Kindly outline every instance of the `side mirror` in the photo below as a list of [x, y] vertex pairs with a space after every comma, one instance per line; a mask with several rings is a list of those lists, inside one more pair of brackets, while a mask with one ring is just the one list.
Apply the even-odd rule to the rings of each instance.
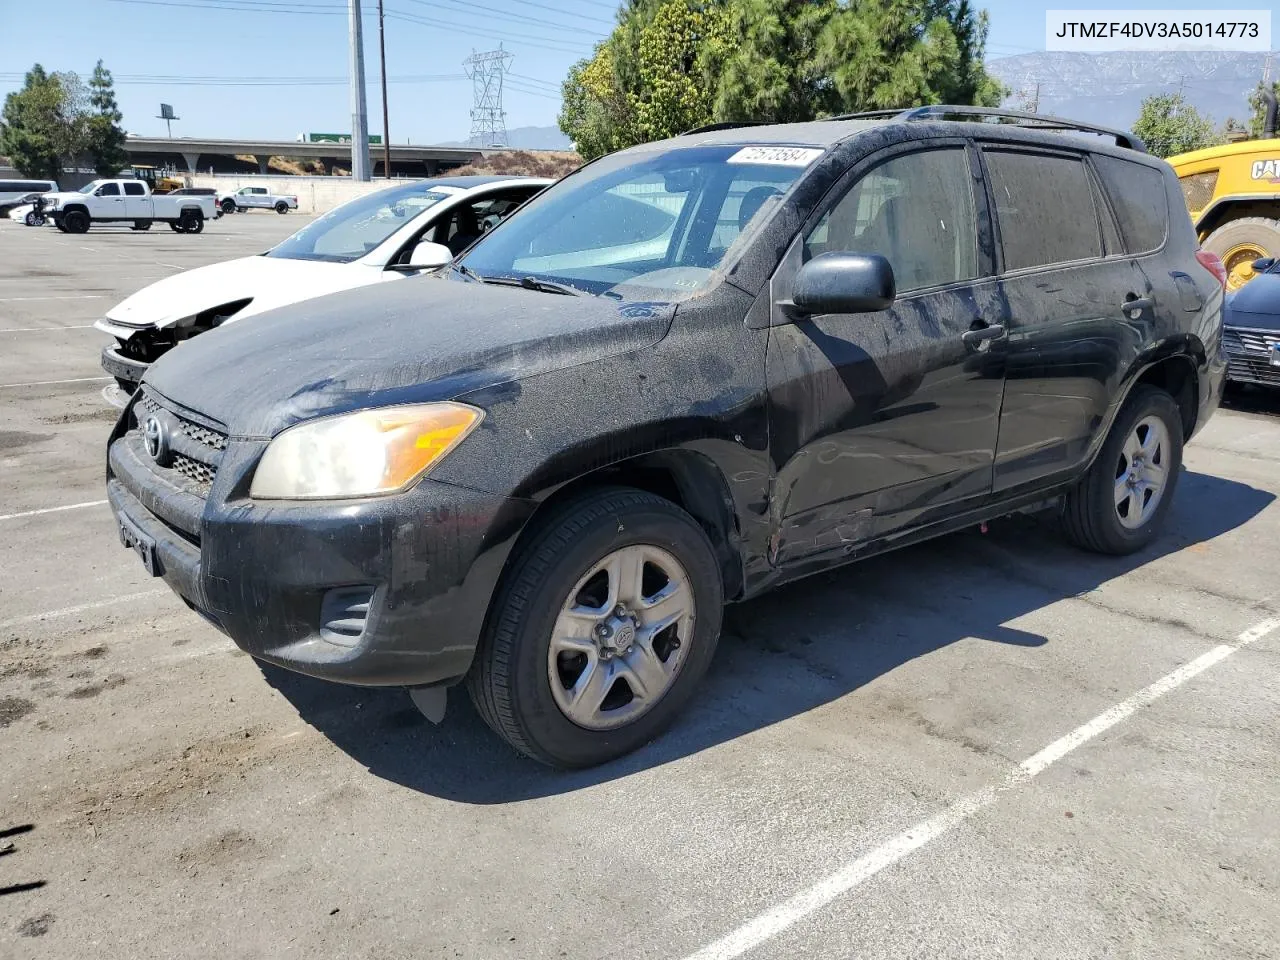
[[419, 242], [412, 251], [408, 262], [402, 269], [415, 270], [432, 269], [443, 265], [453, 260], [453, 254], [447, 246], [425, 240]]
[[1252, 269], [1257, 273], [1262, 273], [1271, 269], [1276, 263], [1276, 257], [1264, 257], [1256, 259], [1252, 263]]
[[788, 313], [797, 316], [828, 314], [874, 312], [888, 309], [897, 297], [893, 269], [882, 255], [839, 252], [828, 252], [815, 257], [800, 268], [793, 284], [793, 300], [786, 308]]

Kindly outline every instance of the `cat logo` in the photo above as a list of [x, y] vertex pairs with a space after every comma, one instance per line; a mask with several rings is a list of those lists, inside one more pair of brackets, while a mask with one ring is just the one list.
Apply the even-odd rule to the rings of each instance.
[[1257, 180], [1266, 179], [1274, 181], [1280, 179], [1280, 159], [1266, 159], [1252, 162], [1251, 173], [1252, 179]]

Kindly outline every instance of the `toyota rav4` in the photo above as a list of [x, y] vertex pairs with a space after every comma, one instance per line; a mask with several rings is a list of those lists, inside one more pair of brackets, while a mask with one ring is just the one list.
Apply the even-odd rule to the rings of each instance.
[[107, 487], [122, 541], [195, 609], [254, 657], [309, 675], [353, 684], [407, 687], [428, 716], [442, 716], [446, 688], [464, 681], [485, 720], [517, 749], [549, 764], [584, 767], [618, 756], [652, 739], [688, 702], [713, 658], [724, 602], [744, 600], [789, 580], [1017, 511], [1057, 508], [1068, 537], [1089, 550], [1127, 554], [1157, 536], [1177, 489], [1183, 446], [1216, 410], [1223, 378], [1221, 262], [1200, 251], [1173, 170], [1124, 133], [1032, 115], [935, 107], [793, 125], [716, 126], [598, 159], [551, 187], [434, 276], [337, 293], [215, 330], [169, 352], [149, 369], [109, 441]]

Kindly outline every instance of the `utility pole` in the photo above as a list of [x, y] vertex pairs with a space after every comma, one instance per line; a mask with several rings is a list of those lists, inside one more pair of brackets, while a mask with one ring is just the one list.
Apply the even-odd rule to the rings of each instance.
[[384, 24], [384, 17], [383, 0], [378, 0], [380, 63], [383, 116], [384, 172], [384, 177], [389, 180], [391, 176], [391, 160], [389, 123]]
[[1039, 110], [1041, 82], [1037, 81], [1035, 85], [1034, 99], [1033, 99], [1030, 111], [1032, 113], [1038, 114]]
[[361, 11], [360, 0], [349, 0], [350, 77], [352, 122], [351, 143], [351, 176], [354, 181], [366, 182], [370, 180], [370, 163], [368, 139]]

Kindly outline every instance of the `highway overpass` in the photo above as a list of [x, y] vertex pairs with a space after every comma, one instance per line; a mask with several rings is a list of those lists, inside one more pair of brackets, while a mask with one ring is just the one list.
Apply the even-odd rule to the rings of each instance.
[[[131, 163], [173, 167], [188, 173], [206, 172], [212, 167], [226, 169], [234, 163], [237, 156], [253, 156], [257, 161], [260, 173], [267, 173], [268, 158], [311, 159], [350, 168], [351, 145], [339, 143], [256, 140], [233, 140], [187, 137], [174, 138], [129, 136], [124, 144]], [[433, 175], [481, 157], [486, 152], [476, 148], [391, 144], [392, 174]], [[380, 144], [370, 148], [371, 167], [383, 176], [384, 147]]]

